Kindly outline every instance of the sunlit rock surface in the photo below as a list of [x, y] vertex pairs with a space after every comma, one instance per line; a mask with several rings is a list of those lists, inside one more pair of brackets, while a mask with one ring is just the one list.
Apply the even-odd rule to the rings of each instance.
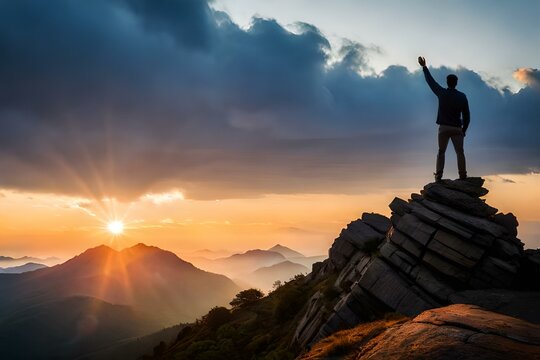
[[359, 360], [370, 359], [472, 359], [522, 359], [540, 359], [540, 326], [523, 320], [489, 311], [473, 305], [459, 304], [425, 311], [411, 320], [385, 321], [363, 324], [352, 329], [339, 332], [315, 345], [310, 351], [302, 355], [300, 359], [305, 360], [346, 358]]

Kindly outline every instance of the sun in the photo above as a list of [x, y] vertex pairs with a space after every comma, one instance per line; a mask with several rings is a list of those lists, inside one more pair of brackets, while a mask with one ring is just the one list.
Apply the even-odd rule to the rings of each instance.
[[116, 220], [109, 222], [107, 225], [107, 229], [110, 233], [114, 235], [118, 235], [122, 234], [124, 230], [124, 226], [123, 222], [118, 220]]

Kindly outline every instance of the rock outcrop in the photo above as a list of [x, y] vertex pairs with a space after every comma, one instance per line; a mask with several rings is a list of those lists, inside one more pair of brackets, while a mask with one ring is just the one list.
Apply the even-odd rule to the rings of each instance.
[[[483, 291], [487, 289], [540, 290], [540, 254], [538, 250], [523, 250], [523, 244], [517, 237], [517, 220], [511, 213], [503, 215], [480, 198], [488, 193], [482, 178], [470, 178], [466, 180], [446, 180], [426, 185], [420, 194], [412, 194], [408, 201], [396, 198], [389, 205], [392, 212], [390, 219], [378, 214], [364, 213], [361, 218], [350, 223], [342, 231], [329, 250], [329, 258], [323, 262], [315, 264], [311, 273], [305, 280], [314, 284], [326, 284], [310, 300], [306, 313], [297, 327], [293, 342], [305, 348], [340, 329], [352, 327], [360, 323], [370, 321], [384, 313], [395, 312], [408, 316], [416, 316], [424, 311], [463, 301], [466, 291]], [[468, 296], [468, 302], [474, 304], [475, 296]]]
[[362, 360], [367, 359], [468, 359], [472, 360], [515, 359], [531, 360], [540, 358], [540, 326], [515, 318], [495, 313], [473, 305], [458, 304], [426, 311], [408, 321], [385, 322], [373, 327], [373, 323], [361, 325], [356, 328], [338, 333], [316, 345], [311, 351], [300, 357], [301, 360], [336, 359], [335, 352], [341, 352], [341, 358]]

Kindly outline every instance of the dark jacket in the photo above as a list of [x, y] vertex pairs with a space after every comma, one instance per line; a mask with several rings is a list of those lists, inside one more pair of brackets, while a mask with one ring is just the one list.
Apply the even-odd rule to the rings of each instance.
[[465, 94], [455, 89], [446, 88], [446, 89], [439, 85], [434, 79], [425, 65], [423, 69], [426, 81], [439, 100], [438, 114], [436, 123], [442, 125], [449, 125], [451, 126], [462, 127], [464, 132], [467, 130], [470, 122], [470, 115], [467, 97]]

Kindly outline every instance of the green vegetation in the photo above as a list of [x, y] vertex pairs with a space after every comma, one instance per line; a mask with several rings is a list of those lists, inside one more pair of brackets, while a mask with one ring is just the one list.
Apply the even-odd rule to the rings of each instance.
[[241, 291], [231, 302], [232, 310], [222, 307], [215, 307], [195, 323], [181, 330], [175, 341], [165, 346], [161, 343], [155, 347], [153, 356], [145, 356], [140, 359], [211, 360], [225, 359], [236, 360], [252, 360], [256, 359], [267, 360], [281, 360], [294, 359], [300, 350], [290, 344], [297, 324], [303, 314], [302, 310], [310, 297], [316, 290], [313, 285], [307, 284], [304, 280], [304, 276], [300, 275], [290, 281], [279, 285], [268, 296], [264, 296], [259, 290], [253, 289]]
[[265, 296], [259, 289], [250, 289], [244, 290], [237, 294], [233, 300], [230, 303], [234, 310], [241, 308], [245, 308], [256, 303], [259, 300]]

